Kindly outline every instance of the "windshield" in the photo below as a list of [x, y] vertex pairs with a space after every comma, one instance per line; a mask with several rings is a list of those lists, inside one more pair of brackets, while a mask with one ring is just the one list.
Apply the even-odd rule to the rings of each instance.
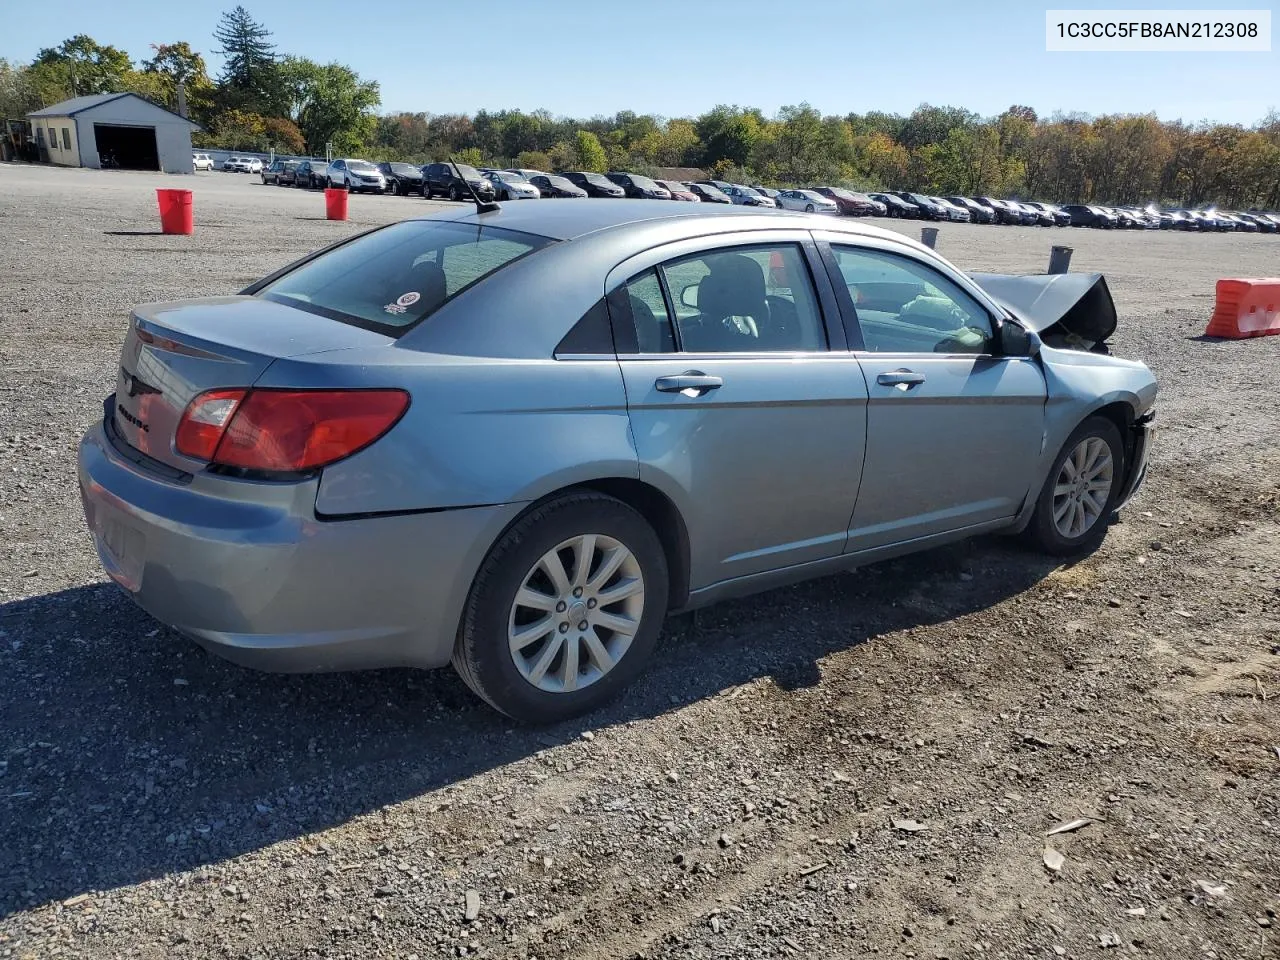
[[559, 189], [577, 189], [575, 185], [564, 177], [552, 175], [546, 178], [551, 185]]
[[825, 203], [832, 203], [829, 199], [812, 191], [803, 190], [794, 192], [799, 195], [799, 196], [807, 200]]
[[657, 183], [648, 177], [636, 175], [630, 175], [630, 179], [635, 187], [642, 190], [654, 190], [661, 189]]
[[[461, 178], [469, 180], [476, 180], [480, 179], [480, 175], [474, 167], [464, 164], [457, 164], [457, 173]], [[450, 173], [454, 173], [454, 165], [449, 163], [448, 168]]]
[[394, 173], [402, 175], [419, 175], [419, 169], [407, 163], [392, 163], [389, 166]]
[[734, 185], [736, 189], [746, 196], [760, 196], [759, 192], [752, 188], [742, 185]]
[[351, 160], [346, 163], [349, 170], [360, 172], [376, 172], [376, 167], [371, 163], [359, 160]]
[[854, 195], [848, 190], [841, 188], [830, 188], [830, 195], [849, 200], [855, 199]]
[[488, 226], [478, 227], [433, 220], [406, 221], [376, 231], [322, 255], [262, 288], [258, 295], [323, 316], [397, 336], [421, 321], [461, 291], [517, 259], [553, 241], [547, 238]]
[[716, 197], [722, 197], [728, 199], [726, 194], [718, 188], [713, 185], [705, 184], [698, 184], [697, 187], [699, 191], [709, 196]]
[[523, 183], [528, 182], [524, 176], [508, 172], [500, 171], [493, 174], [499, 179], [505, 182], [514, 183]]
[[580, 174], [586, 181], [599, 186], [612, 187], [618, 186], [601, 174], [588, 172], [584, 172]]

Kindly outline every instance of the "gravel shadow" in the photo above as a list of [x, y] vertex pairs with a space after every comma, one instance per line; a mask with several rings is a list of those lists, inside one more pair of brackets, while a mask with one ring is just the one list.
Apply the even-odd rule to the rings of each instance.
[[518, 727], [476, 702], [451, 671], [385, 671], [340, 675], [285, 676], [253, 672], [222, 662], [152, 620], [111, 584], [99, 584], [0, 605], [0, 728], [6, 741], [0, 771], [0, 916], [91, 890], [118, 887], [210, 863], [323, 829], [535, 753], [588, 730], [650, 717], [768, 676], [782, 694], [821, 680], [821, 657], [885, 632], [954, 618], [1012, 597], [1046, 575], [1055, 565], [996, 538], [892, 561], [670, 619], [648, 674], [617, 703], [583, 720], [540, 730]]

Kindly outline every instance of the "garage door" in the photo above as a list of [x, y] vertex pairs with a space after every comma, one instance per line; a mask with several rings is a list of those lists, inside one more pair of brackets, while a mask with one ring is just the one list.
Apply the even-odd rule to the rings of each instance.
[[101, 165], [136, 170], [160, 171], [155, 127], [114, 125], [94, 123], [94, 130], [97, 150]]

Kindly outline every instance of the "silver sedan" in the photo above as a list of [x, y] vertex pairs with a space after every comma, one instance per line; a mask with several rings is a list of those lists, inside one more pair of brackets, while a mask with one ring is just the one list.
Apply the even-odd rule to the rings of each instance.
[[211, 650], [247, 666], [294, 671], [453, 664], [478, 696], [512, 717], [541, 723], [591, 710], [620, 691], [643, 669], [667, 614], [990, 531], [1021, 533], [1045, 552], [1071, 555], [1095, 547], [1144, 476], [1157, 385], [1145, 365], [1108, 355], [1116, 311], [1100, 275], [967, 276], [930, 250], [895, 233], [815, 215], [645, 201], [550, 202], [461, 210], [378, 228], [300, 260], [235, 295], [139, 306], [131, 318], [114, 393], [78, 448], [84, 509], [105, 571], [151, 614]]

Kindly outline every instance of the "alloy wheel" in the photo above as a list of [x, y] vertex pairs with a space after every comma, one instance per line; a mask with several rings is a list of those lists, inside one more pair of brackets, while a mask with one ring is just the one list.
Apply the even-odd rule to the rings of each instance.
[[537, 689], [552, 693], [568, 693], [588, 687], [608, 674], [625, 656], [639, 628], [645, 605], [645, 583], [639, 560], [623, 542], [601, 534], [583, 534], [566, 540], [544, 554], [522, 580], [508, 616], [508, 640], [510, 655], [520, 674]]
[[1102, 517], [1108, 503], [1114, 479], [1114, 460], [1109, 444], [1099, 436], [1090, 436], [1081, 440], [1063, 462], [1053, 490], [1053, 521], [1057, 532], [1067, 539], [1078, 539], [1091, 529]]

